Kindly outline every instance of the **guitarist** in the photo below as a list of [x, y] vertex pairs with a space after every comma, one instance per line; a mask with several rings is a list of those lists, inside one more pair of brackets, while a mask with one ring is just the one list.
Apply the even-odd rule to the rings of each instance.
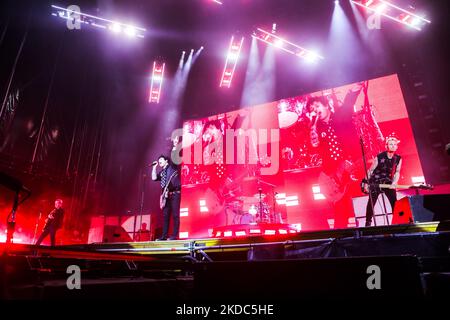
[[379, 188], [378, 184], [388, 184], [397, 185], [400, 175], [400, 171], [402, 163], [402, 159], [396, 152], [398, 148], [398, 144], [400, 141], [393, 135], [391, 135], [386, 138], [386, 150], [375, 157], [373, 163], [368, 171], [369, 185], [364, 185], [365, 191], [370, 194], [366, 209], [366, 220], [365, 227], [370, 226], [373, 218], [373, 209], [379, 195], [383, 192], [387, 197], [391, 205], [392, 211], [394, 211], [394, 207], [396, 200], [396, 189]]
[[57, 230], [61, 228], [63, 223], [64, 215], [64, 209], [62, 208], [63, 202], [61, 199], [55, 199], [55, 209], [52, 210], [47, 217], [42, 233], [38, 239], [35, 245], [40, 245], [43, 240], [46, 236], [50, 234], [51, 246], [55, 246], [55, 238]]
[[[180, 220], [181, 185], [180, 177], [177, 168], [171, 164], [167, 156], [162, 155], [157, 159], [159, 160], [152, 163], [152, 181], [160, 181], [161, 185], [161, 198], [160, 205], [163, 212], [163, 232], [161, 237], [156, 240], [174, 240], [178, 239]], [[169, 229], [170, 219], [171, 215], [173, 222], [173, 232], [171, 237], [167, 238]], [[158, 164], [163, 169], [158, 173], [155, 171]]]

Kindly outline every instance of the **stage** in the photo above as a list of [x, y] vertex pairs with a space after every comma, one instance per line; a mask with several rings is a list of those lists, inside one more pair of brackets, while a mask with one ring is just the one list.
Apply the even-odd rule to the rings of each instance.
[[[25, 245], [13, 245], [7, 253], [3, 244], [3, 278], [5, 297], [13, 299], [64, 299], [131, 298], [173, 301], [173, 297], [189, 301], [221, 301], [230, 297], [243, 301], [247, 298], [277, 301], [320, 296], [324, 299], [347, 298], [357, 299], [393, 297], [400, 294], [404, 297], [417, 298], [441, 298], [448, 297], [450, 262], [448, 251], [450, 243], [450, 222], [431, 222], [383, 227], [355, 228], [310, 232], [302, 232], [274, 237], [252, 236], [235, 239], [218, 238], [122, 243], [103, 243], [50, 247]], [[383, 274], [383, 291], [377, 292], [366, 289], [366, 281], [369, 276], [366, 269], [372, 265], [380, 266]], [[77, 265], [81, 271], [81, 290], [68, 290], [66, 286], [67, 268], [71, 265]]]

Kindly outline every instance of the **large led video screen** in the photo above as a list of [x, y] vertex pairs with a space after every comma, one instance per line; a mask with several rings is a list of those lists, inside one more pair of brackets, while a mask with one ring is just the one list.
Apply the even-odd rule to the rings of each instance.
[[263, 104], [205, 118], [186, 121], [183, 126], [183, 147], [181, 168], [182, 184], [181, 219], [180, 238], [210, 237], [215, 227], [231, 225], [258, 223], [286, 223], [294, 225], [300, 230], [321, 230], [359, 226], [355, 213], [355, 202], [366, 201], [359, 185], [365, 174], [365, 166], [369, 167], [376, 155], [385, 150], [385, 137], [393, 135], [400, 140], [398, 153], [402, 158], [401, 176], [398, 184], [406, 185], [423, 181], [423, 174], [407, 110], [397, 74], [383, 77]]

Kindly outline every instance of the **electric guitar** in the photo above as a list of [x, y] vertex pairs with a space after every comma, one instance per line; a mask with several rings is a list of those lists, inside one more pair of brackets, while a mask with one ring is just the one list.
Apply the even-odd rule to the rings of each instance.
[[169, 194], [169, 192], [168, 188], [173, 177], [177, 175], [178, 174], [176, 170], [175, 172], [173, 172], [168, 181], [168, 182], [164, 188], [160, 197], [160, 209], [163, 209], [165, 206], [166, 205]]
[[320, 186], [321, 192], [325, 197], [328, 200], [334, 203], [342, 199], [346, 192], [349, 184], [352, 180], [351, 175], [352, 171], [353, 171], [357, 165], [347, 160], [341, 163], [341, 164], [333, 175], [329, 175], [321, 171], [318, 178], [318, 182]]

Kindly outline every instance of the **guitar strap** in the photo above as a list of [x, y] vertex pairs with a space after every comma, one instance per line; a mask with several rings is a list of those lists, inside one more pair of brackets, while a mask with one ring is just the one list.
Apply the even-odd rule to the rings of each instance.
[[177, 171], [174, 171], [170, 177], [162, 193], [163, 194], [165, 193], [168, 188], [173, 177], [177, 175], [178, 174]]

